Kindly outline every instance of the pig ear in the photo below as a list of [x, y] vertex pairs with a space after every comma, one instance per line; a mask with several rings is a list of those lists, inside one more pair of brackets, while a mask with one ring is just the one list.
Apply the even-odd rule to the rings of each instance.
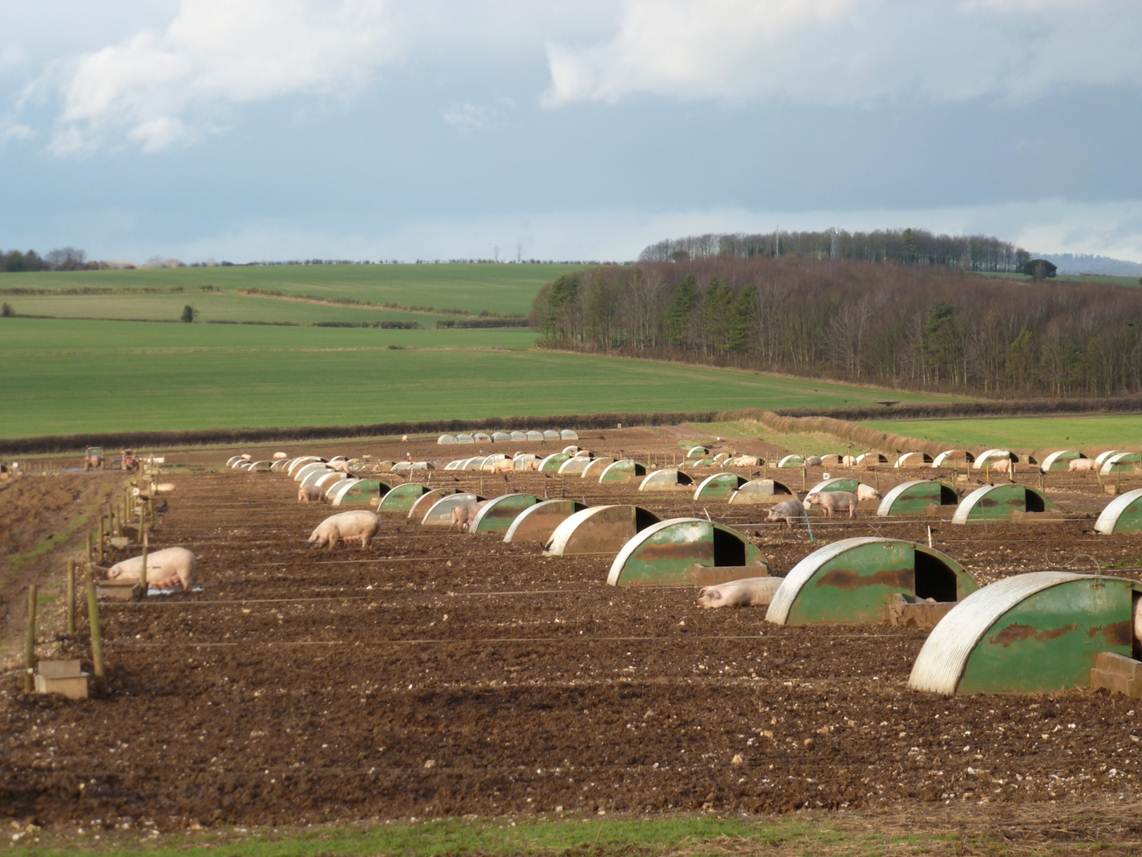
[[707, 592], [707, 588], [704, 587], [699, 590], [698, 595], [698, 599], [704, 598]]

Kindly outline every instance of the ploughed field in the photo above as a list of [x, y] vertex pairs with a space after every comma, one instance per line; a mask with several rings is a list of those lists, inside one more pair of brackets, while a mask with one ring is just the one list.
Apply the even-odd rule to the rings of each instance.
[[[539, 546], [435, 529], [390, 516], [369, 550], [308, 551], [304, 540], [330, 507], [295, 504], [296, 484], [282, 474], [204, 471], [172, 474], [177, 487], [153, 544], [190, 546], [198, 555], [202, 591], [103, 607], [109, 682], [102, 697], [81, 703], [0, 693], [0, 814], [63, 828], [153, 823], [159, 826], [286, 824], [416, 816], [722, 812], [777, 813], [803, 808], [902, 808], [922, 804], [1132, 801], [1142, 783], [1142, 708], [1137, 700], [1086, 690], [1036, 697], [940, 697], [907, 690], [907, 677], [926, 632], [877, 626], [793, 628], [766, 624], [763, 609], [698, 610], [693, 589], [607, 587], [608, 556], [542, 558]], [[860, 519], [833, 523], [813, 519], [819, 543], [856, 535], [883, 535], [933, 541], [984, 582], [1046, 567], [1134, 575], [1142, 561], [1142, 536], [1095, 536], [1092, 515], [1106, 503], [1093, 477], [1051, 473], [1046, 486], [1065, 514], [1054, 523], [953, 526], [945, 519]], [[514, 489], [601, 502], [637, 502], [666, 517], [698, 512], [756, 534], [781, 574], [814, 547], [804, 533], [762, 522], [764, 506], [695, 505], [686, 494], [638, 494], [632, 486], [604, 486], [532, 473], [497, 476], [435, 471], [432, 484], [458, 484], [491, 497]], [[624, 431], [620, 444], [635, 457], [672, 456], [660, 435]], [[415, 457], [462, 457], [468, 448], [411, 445]], [[406, 445], [351, 443], [352, 450], [403, 458]], [[220, 466], [229, 452], [169, 456]], [[885, 487], [917, 473], [864, 473]], [[601, 451], [619, 444], [617, 435], [580, 441]], [[800, 490], [801, 471], [787, 473]]]

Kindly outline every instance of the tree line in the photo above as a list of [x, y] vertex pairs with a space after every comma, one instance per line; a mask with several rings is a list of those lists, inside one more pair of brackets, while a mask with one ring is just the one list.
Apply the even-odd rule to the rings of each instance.
[[14, 273], [19, 272], [91, 270], [106, 267], [102, 262], [88, 262], [85, 251], [71, 247], [62, 247], [41, 255], [34, 250], [21, 251], [17, 250], [4, 251], [0, 249], [0, 272]]
[[842, 230], [775, 232], [759, 234], [710, 234], [663, 240], [644, 248], [639, 257], [642, 262], [686, 261], [714, 257], [792, 257], [819, 260], [848, 260], [872, 262], [886, 262], [984, 272], [1017, 272], [1030, 260], [1030, 253], [994, 237], [982, 235], [961, 236], [939, 235], [920, 229], [907, 228], [898, 230], [878, 230], [870, 232], [848, 232]]
[[987, 278], [956, 271], [845, 261], [818, 263], [790, 258], [713, 257], [697, 261], [598, 267], [562, 277], [541, 289], [533, 304], [531, 318], [545, 347], [673, 359], [917, 389], [955, 391], [992, 396], [1112, 396], [1142, 392], [1142, 289], [1097, 284], [1045, 284]]

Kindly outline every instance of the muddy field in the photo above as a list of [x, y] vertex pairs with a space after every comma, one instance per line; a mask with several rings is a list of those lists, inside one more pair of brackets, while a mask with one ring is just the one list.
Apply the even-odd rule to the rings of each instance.
[[5, 662], [3, 654], [15, 631], [23, 627], [26, 609], [23, 596], [28, 580], [34, 577], [51, 558], [86, 536], [78, 530], [115, 489], [123, 475], [105, 471], [93, 473], [60, 473], [47, 477], [34, 476], [0, 481], [0, 629], [0, 666]]
[[[81, 703], [16, 695], [9, 681], [0, 694], [0, 815], [66, 829], [127, 824], [165, 829], [451, 815], [645, 813], [704, 810], [774, 813], [803, 808], [905, 808], [909, 805], [1132, 801], [1142, 785], [1142, 701], [1085, 690], [1041, 697], [944, 698], [908, 691], [906, 679], [926, 632], [875, 626], [788, 628], [765, 624], [763, 609], [698, 611], [693, 589], [616, 589], [603, 584], [611, 557], [543, 558], [538, 546], [504, 544], [496, 538], [434, 530], [391, 516], [369, 551], [343, 547], [331, 554], [310, 552], [303, 540], [329, 508], [295, 504], [296, 485], [283, 475], [216, 471], [229, 452], [182, 455], [170, 510], [155, 533], [155, 546], [186, 545], [199, 554], [203, 591], [103, 607], [109, 676], [100, 697]], [[1055, 568], [1137, 575], [1142, 562], [1142, 536], [1095, 536], [1092, 517], [1106, 503], [1094, 479], [1058, 474], [1046, 482], [1062, 513], [1051, 523], [952, 526], [947, 519], [862, 519], [816, 525], [817, 544], [852, 535], [888, 535], [934, 542], [985, 583], [1021, 571]], [[631, 488], [537, 475], [487, 476], [435, 472], [432, 484], [458, 484], [490, 496], [516, 490], [601, 502], [638, 502], [665, 517], [703, 512], [754, 534], [780, 574], [813, 549], [806, 534], [762, 522], [762, 507], [693, 504], [688, 495], [639, 495]], [[678, 454], [677, 439], [665, 433], [626, 432], [582, 443], [660, 460]], [[392, 457], [462, 457], [465, 449], [424, 443], [351, 447]], [[917, 474], [882, 471], [865, 475], [883, 488]], [[59, 642], [63, 650], [84, 651], [79, 639]], [[788, 480], [801, 489], [799, 469]]]

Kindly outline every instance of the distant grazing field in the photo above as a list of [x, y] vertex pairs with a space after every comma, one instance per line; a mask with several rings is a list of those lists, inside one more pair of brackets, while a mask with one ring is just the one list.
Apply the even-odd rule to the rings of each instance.
[[391, 330], [50, 320], [0, 318], [0, 402], [0, 437], [138, 430], [171, 430], [239, 427], [341, 425], [405, 420], [476, 419], [498, 416], [620, 412], [688, 411], [745, 407], [824, 408], [864, 405], [889, 397], [903, 401], [955, 400], [947, 397], [748, 372], [637, 360], [533, 350], [534, 333], [528, 330]]
[[864, 423], [877, 429], [923, 439], [947, 442], [949, 446], [984, 447], [1009, 447], [1035, 449], [1056, 448], [1077, 448], [1089, 453], [1120, 446], [1135, 448], [1142, 446], [1142, 414], [1116, 415], [918, 420], [883, 420]]
[[[31, 296], [12, 294], [7, 290], [22, 289], [62, 291], [80, 289], [183, 289], [176, 300], [197, 306], [208, 301], [205, 285], [230, 293], [254, 288], [325, 300], [354, 301], [463, 312], [526, 316], [537, 291], [546, 283], [582, 266], [551, 264], [388, 264], [384, 265], [316, 265], [248, 266], [0, 274], [0, 299], [9, 302], [19, 314], [33, 314]], [[110, 296], [116, 299], [108, 304], [105, 317], [125, 317], [136, 297], [128, 293]], [[154, 305], [140, 304], [142, 311], [154, 312]], [[225, 306], [236, 311], [239, 303]]]
[[385, 321], [414, 322], [423, 327], [432, 327], [437, 320], [458, 318], [454, 315], [434, 311], [412, 312], [372, 306], [323, 304], [299, 300], [287, 300], [222, 291], [209, 293], [76, 295], [29, 295], [5, 296], [7, 301], [20, 316], [47, 316], [64, 319], [136, 320], [164, 322], [177, 322], [185, 306], [190, 304], [197, 312], [199, 322], [249, 322], [307, 324], [327, 322], [364, 322]]

